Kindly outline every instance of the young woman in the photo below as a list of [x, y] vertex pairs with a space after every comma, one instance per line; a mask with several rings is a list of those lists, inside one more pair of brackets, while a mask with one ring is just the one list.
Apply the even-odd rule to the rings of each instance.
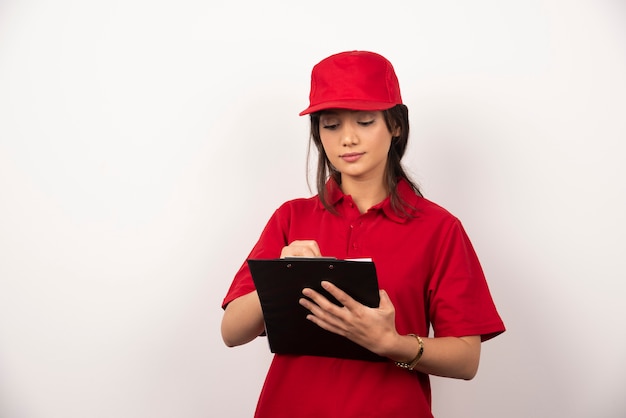
[[[381, 55], [364, 51], [351, 51], [333, 55], [319, 62], [312, 70], [310, 106], [300, 114], [310, 114], [312, 139], [319, 153], [317, 180], [318, 196], [286, 202], [276, 210], [249, 256], [256, 259], [300, 256], [309, 257], [329, 256], [344, 259], [366, 257], [375, 261], [380, 289], [380, 307], [372, 309], [359, 303], [328, 281], [321, 285], [344, 306], [340, 308], [312, 289], [304, 289], [299, 303], [308, 310], [308, 319], [322, 328], [345, 337], [379, 355], [388, 358], [389, 362], [373, 362], [313, 356], [275, 355], [260, 396], [255, 416], [276, 418], [329, 417], [432, 417], [429, 374], [472, 380], [478, 369], [481, 342], [498, 335], [505, 329], [492, 300], [479, 261], [459, 220], [442, 208], [424, 198], [402, 168], [401, 159], [406, 149], [409, 132], [408, 110], [402, 102], [398, 81], [391, 63]], [[264, 332], [262, 309], [246, 262], [237, 273], [223, 302], [222, 336], [227, 346], [244, 345]]]

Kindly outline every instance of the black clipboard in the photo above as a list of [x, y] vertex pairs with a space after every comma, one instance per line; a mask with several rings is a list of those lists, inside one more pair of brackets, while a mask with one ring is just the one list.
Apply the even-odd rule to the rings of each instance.
[[248, 259], [247, 262], [261, 303], [270, 350], [274, 353], [331, 357], [372, 361], [387, 361], [387, 359], [372, 352], [344, 337], [325, 330], [305, 318], [309, 312], [297, 302], [303, 297], [302, 290], [306, 287], [311, 288], [321, 293], [334, 303], [340, 305], [330, 294], [321, 287], [321, 281], [325, 280], [331, 282], [361, 303], [370, 307], [378, 307], [380, 302], [377, 276], [374, 263], [370, 261], [341, 260], [326, 258], [286, 258], [282, 259]]

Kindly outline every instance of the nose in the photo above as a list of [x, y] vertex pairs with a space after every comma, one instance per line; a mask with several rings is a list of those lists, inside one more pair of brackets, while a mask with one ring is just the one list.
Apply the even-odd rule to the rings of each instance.
[[348, 146], [355, 145], [358, 141], [358, 136], [354, 126], [350, 123], [342, 124], [341, 137], [341, 142], [342, 146]]

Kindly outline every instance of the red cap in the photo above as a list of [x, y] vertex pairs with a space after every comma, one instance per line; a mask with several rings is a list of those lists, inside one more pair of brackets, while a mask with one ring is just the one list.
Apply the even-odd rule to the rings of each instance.
[[303, 115], [330, 108], [358, 110], [385, 110], [402, 103], [398, 80], [392, 65], [387, 59], [376, 53], [365, 51], [350, 51], [332, 55], [321, 61], [313, 67], [311, 78], [310, 106], [299, 114]]

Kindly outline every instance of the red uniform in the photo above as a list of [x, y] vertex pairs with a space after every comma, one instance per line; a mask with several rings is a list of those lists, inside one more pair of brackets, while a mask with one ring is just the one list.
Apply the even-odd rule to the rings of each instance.
[[[388, 198], [361, 215], [350, 195], [344, 195], [333, 180], [327, 183], [329, 203], [333, 204], [339, 215], [332, 214], [324, 208], [317, 196], [285, 202], [271, 218], [248, 258], [278, 258], [283, 247], [295, 240], [316, 240], [323, 255], [341, 258], [370, 258], [375, 262], [380, 288], [386, 290], [396, 310], [396, 329], [401, 334], [413, 333], [427, 337], [431, 325], [434, 337], [480, 335], [486, 340], [504, 331], [504, 325], [496, 310], [476, 254], [459, 220], [444, 209], [414, 193], [409, 184], [402, 180], [397, 187], [401, 198], [415, 208], [412, 212], [413, 218], [394, 213]], [[275, 355], [258, 402], [256, 418], [398, 417], [431, 417], [431, 399], [428, 375], [399, 368], [391, 361], [381, 363], [310, 356]], [[238, 272], [222, 305], [255, 289], [246, 262]]]

